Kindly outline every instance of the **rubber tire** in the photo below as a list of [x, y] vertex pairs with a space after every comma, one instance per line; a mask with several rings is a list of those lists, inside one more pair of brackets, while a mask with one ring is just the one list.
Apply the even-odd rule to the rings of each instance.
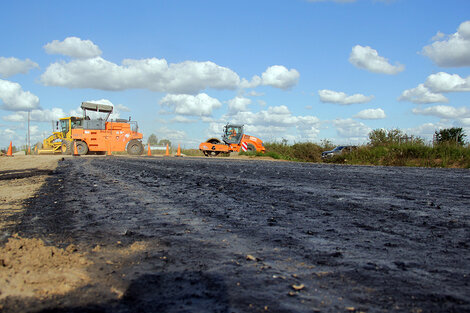
[[65, 140], [63, 142], [62, 140], [61, 151], [63, 155], [72, 155], [73, 151], [72, 144], [72, 142]]
[[250, 143], [248, 144], [247, 145], [247, 152], [255, 152], [257, 151], [254, 145]]
[[127, 151], [129, 155], [140, 155], [143, 153], [144, 149], [143, 144], [139, 141], [134, 139], [130, 141], [129, 142], [127, 146]]
[[86, 155], [88, 153], [89, 149], [86, 143], [87, 142], [80, 141], [76, 141], [76, 145], [78, 154], [81, 155]]

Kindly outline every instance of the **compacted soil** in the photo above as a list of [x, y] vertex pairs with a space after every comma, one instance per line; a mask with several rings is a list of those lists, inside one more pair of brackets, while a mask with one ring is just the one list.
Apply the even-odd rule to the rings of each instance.
[[[57, 168], [37, 172], [32, 164], [28, 171], [46, 175], [44, 184], [22, 202], [21, 208], [2, 215], [0, 237], [0, 311], [9, 312], [420, 312], [470, 312], [470, 170], [352, 166], [210, 158], [114, 157], [72, 157], [56, 160]], [[27, 172], [0, 168], [0, 182], [5, 188], [23, 182], [27, 187]]]

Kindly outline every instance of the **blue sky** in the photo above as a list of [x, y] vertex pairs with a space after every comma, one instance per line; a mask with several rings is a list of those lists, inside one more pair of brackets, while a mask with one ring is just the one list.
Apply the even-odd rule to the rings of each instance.
[[154, 133], [160, 139], [168, 139], [189, 148], [212, 136], [220, 136], [225, 122], [246, 124], [246, 132], [267, 141], [286, 139], [293, 142], [329, 140], [336, 144], [365, 143], [370, 130], [399, 128], [407, 133], [430, 140], [435, 130], [448, 127], [463, 127], [470, 136], [470, 0], [431, 1], [427, 0], [365, 0], [309, 1], [305, 0], [213, 1], [167, 1], [10, 1], [3, 3], [0, 12], [1, 39], [0, 62], [0, 147], [6, 147], [11, 140], [17, 145], [25, 144], [27, 111], [31, 111], [31, 143], [41, 140], [51, 133], [51, 120], [72, 115], [81, 115], [79, 108], [82, 101], [97, 101], [114, 104], [116, 117], [136, 119], [145, 138]]

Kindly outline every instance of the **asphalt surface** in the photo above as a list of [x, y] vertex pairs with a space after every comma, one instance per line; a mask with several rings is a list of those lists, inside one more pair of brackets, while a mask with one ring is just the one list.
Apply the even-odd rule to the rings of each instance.
[[470, 170], [378, 167], [241, 160], [222, 158], [78, 157], [63, 160], [38, 195], [28, 201], [25, 213], [15, 217], [21, 221], [12, 231], [26, 237], [39, 237], [58, 247], [73, 243], [83, 251], [90, 251], [95, 247], [129, 247], [136, 242], [145, 243], [146, 249], [124, 257], [105, 255], [113, 262], [99, 263], [104, 255], [89, 253], [96, 265], [89, 268], [95, 282], [66, 295], [43, 300], [8, 300], [3, 307], [5, 311], [64, 312], [385, 312], [470, 312]]

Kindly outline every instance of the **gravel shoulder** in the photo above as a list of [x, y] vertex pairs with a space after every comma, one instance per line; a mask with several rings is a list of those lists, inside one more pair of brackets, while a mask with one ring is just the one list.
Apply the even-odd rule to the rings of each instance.
[[[31, 293], [5, 295], [5, 286], [0, 288], [0, 304], [5, 312], [82, 312], [86, 311], [125, 312], [143, 311], [156, 312], [470, 312], [470, 211], [470, 172], [466, 170], [353, 166], [223, 159], [140, 157], [81, 157], [60, 159], [58, 167], [49, 171], [44, 184], [22, 203], [22, 210], [10, 213], [2, 229], [2, 252], [21, 253], [17, 240], [38, 240], [37, 244], [60, 258], [48, 273], [63, 272], [64, 287], [51, 291], [25, 278], [23, 288]], [[18, 275], [22, 266], [7, 260], [0, 269], [1, 286], [11, 277]], [[33, 272], [44, 266], [44, 262], [29, 265]], [[15, 169], [0, 169], [2, 176]], [[1, 276], [6, 268], [14, 271]]]

